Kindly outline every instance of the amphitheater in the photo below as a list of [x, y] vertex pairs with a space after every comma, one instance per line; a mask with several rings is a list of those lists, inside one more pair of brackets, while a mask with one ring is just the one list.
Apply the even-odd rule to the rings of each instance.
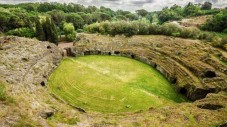
[[[170, 105], [158, 108], [152, 108], [135, 112], [121, 113], [111, 113], [89, 112], [79, 107], [72, 106], [66, 101], [61, 99], [56, 95], [51, 94], [49, 90], [47, 81], [52, 72], [58, 66], [64, 55], [63, 51], [54, 45], [47, 42], [41, 42], [34, 40], [15, 37], [5, 37], [0, 39], [1, 48], [0, 52], [2, 57], [0, 58], [1, 64], [1, 68], [0, 79], [8, 85], [10, 95], [19, 100], [17, 106], [20, 112], [14, 113], [9, 109], [12, 107], [2, 104], [0, 104], [4, 112], [4, 119], [0, 119], [0, 126], [6, 126], [11, 124], [7, 121], [17, 121], [21, 112], [23, 113], [42, 126], [49, 126], [50, 124], [54, 126], [223, 126], [227, 126], [227, 93], [227, 53], [222, 50], [214, 48], [207, 43], [197, 40], [192, 40], [162, 36], [134, 36], [129, 38], [122, 36], [112, 37], [94, 34], [79, 34], [78, 38], [73, 47], [69, 47], [65, 48], [65, 55], [68, 57], [79, 57], [89, 55], [102, 55], [121, 56], [140, 61], [154, 68], [162, 74], [173, 86], [177, 92], [186, 96], [191, 102], [185, 102], [173, 105]], [[74, 118], [76, 119], [76, 125], [69, 125], [63, 121]], [[60, 115], [62, 119], [57, 119]]]

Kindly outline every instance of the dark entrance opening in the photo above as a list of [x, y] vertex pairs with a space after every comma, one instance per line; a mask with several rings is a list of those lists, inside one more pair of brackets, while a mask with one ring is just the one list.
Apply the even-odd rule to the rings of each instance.
[[42, 84], [40, 85], [44, 87], [45, 86], [45, 82], [43, 80], [40, 84]]
[[188, 94], [187, 93], [187, 89], [185, 88], [181, 88], [179, 92], [184, 95]]
[[204, 73], [204, 77], [207, 78], [211, 78], [216, 77], [216, 73], [213, 71], [205, 71]]
[[134, 53], [133, 55], [132, 53], [131, 58], [134, 59], [135, 57]]

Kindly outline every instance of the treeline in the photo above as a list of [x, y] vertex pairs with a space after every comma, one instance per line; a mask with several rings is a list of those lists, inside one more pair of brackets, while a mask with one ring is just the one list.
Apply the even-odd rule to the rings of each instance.
[[[40, 40], [47, 40], [56, 43], [55, 39], [50, 39], [50, 34], [48, 34], [49, 28], [44, 27], [44, 24], [46, 24], [47, 17], [48, 19], [54, 27], [51, 29], [57, 29], [51, 31], [58, 31], [54, 34], [60, 35], [64, 34], [67, 40], [72, 40], [72, 34], [68, 35], [64, 29], [64, 23], [72, 23], [74, 29], [78, 32], [84, 32], [83, 28], [85, 24], [90, 24], [98, 22], [108, 21], [118, 21], [123, 20], [132, 21], [137, 20], [142, 17], [152, 21], [152, 14], [143, 9], [135, 11], [137, 13], [132, 13], [128, 11], [118, 10], [119, 11], [114, 11], [109, 8], [102, 7], [98, 8], [94, 6], [83, 7], [85, 6], [77, 4], [70, 3], [72, 4], [48, 3], [23, 3], [25, 4], [10, 5], [4, 4], [0, 5], [0, 33], [4, 33], [8, 35], [13, 35], [27, 37], [36, 37]], [[43, 32], [37, 31], [37, 28], [41, 28], [38, 30], [45, 31]], [[38, 26], [41, 23], [42, 28]], [[71, 33], [75, 33], [74, 31]], [[44, 33], [45, 35], [41, 34]]]
[[205, 25], [201, 26], [202, 29], [212, 31], [227, 33], [227, 9], [223, 10], [217, 14], [213, 16], [213, 18], [208, 21]]
[[97, 23], [85, 26], [85, 30], [91, 33], [98, 33], [115, 36], [116, 35], [123, 35], [127, 36], [138, 35], [164, 35], [178, 37], [187, 38], [200, 39], [209, 41], [213, 41], [212, 40], [215, 35], [211, 33], [202, 31], [197, 28], [188, 28], [176, 25], [177, 24], [169, 23], [165, 23], [164, 25], [152, 24], [147, 20], [139, 20], [135, 21], [128, 22], [124, 21], [112, 21], [114, 22], [107, 21], [99, 23]]
[[[96, 32], [113, 35], [120, 34], [124, 34], [127, 36], [138, 34], [146, 35], [147, 34], [159, 34], [170, 35], [170, 33], [167, 32], [166, 25], [151, 25], [152, 23], [161, 24], [173, 20], [178, 20], [184, 17], [218, 13], [217, 16], [217, 20], [215, 16], [214, 19], [218, 21], [212, 21], [202, 28], [208, 30], [223, 31], [221, 27], [215, 30], [214, 27], [223, 25], [224, 23], [218, 24], [220, 20], [224, 22], [227, 13], [221, 11], [221, 13], [219, 9], [212, 9], [212, 4], [208, 2], [200, 5], [189, 3], [184, 7], [179, 6], [175, 5], [169, 8], [165, 8], [161, 11], [157, 12], [149, 12], [143, 9], [137, 10], [133, 13], [128, 11], [120, 10], [114, 11], [108, 8], [102, 6], [99, 8], [92, 6], [84, 7], [83, 5], [71, 3], [69, 4], [62, 4], [54, 2], [50, 3], [44, 2], [46, 3], [26, 3], [14, 5], [0, 4], [0, 32], [10, 35], [22, 36], [31, 38], [34, 37], [38, 38], [40, 40], [45, 40], [50, 41], [57, 44], [59, 35], [65, 35], [65, 39], [68, 41], [72, 41], [76, 34], [76, 32], [83, 32], [86, 30], [93, 33]], [[191, 34], [185, 34], [181, 31], [192, 31], [190, 30], [184, 30], [176, 28], [179, 31], [171, 33], [172, 36], [183, 37], [190, 36], [190, 38], [199, 38]], [[151, 27], [157, 27], [158, 29], [152, 33]]]
[[185, 17], [189, 17], [205, 15], [216, 14], [220, 12], [220, 10], [218, 9], [212, 9], [212, 3], [208, 2], [206, 2], [202, 4], [194, 4], [190, 2], [184, 7], [182, 7], [175, 4], [169, 8], [168, 7], [164, 8], [163, 9], [162, 11], [158, 12], [157, 12], [160, 23], [163, 23], [168, 21], [179, 20]]

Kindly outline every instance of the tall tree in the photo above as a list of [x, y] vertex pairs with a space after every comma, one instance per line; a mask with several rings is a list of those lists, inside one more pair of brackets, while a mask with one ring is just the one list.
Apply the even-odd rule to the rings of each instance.
[[210, 2], [204, 2], [204, 5], [203, 3], [201, 9], [206, 10], [210, 10], [212, 7], [212, 3]]
[[57, 45], [58, 45], [58, 34], [56, 26], [53, 21], [54, 20], [50, 20], [50, 36], [49, 41]]
[[144, 9], [139, 9], [141, 10], [136, 10], [136, 13], [140, 16], [145, 17], [148, 13], [149, 12]]
[[37, 20], [36, 21], [36, 38], [41, 41], [45, 41], [46, 39], [45, 34], [43, 30], [43, 26], [41, 24], [39, 19]]

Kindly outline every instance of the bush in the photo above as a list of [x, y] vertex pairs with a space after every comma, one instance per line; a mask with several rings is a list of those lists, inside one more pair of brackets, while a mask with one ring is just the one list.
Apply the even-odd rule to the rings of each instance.
[[76, 37], [76, 34], [75, 29], [72, 23], [64, 23], [63, 28], [64, 34], [65, 32], [65, 37], [66, 41], [74, 41]]
[[35, 33], [32, 29], [28, 28], [16, 28], [18, 29], [11, 30], [6, 33], [6, 35], [12, 35], [22, 37], [26, 37], [30, 38], [35, 37]]
[[162, 28], [162, 34], [170, 36], [179, 36], [181, 31], [181, 29], [178, 25], [171, 23], [167, 23], [163, 25]]
[[82, 29], [77, 29], [76, 32], [79, 33], [83, 33], [85, 31]]
[[201, 31], [199, 29], [195, 28], [184, 28], [181, 30], [180, 37], [185, 38], [189, 38], [198, 39]]
[[227, 36], [226, 36], [224, 37], [223, 37], [221, 41], [221, 45], [223, 46], [227, 44]]
[[87, 32], [94, 33], [109, 34], [113, 36], [122, 34], [129, 37], [129, 36], [136, 35], [163, 35], [179, 37], [186, 38], [201, 39], [209, 41], [212, 41], [215, 35], [211, 33], [206, 32], [202, 32], [197, 28], [189, 28], [178, 26], [177, 24], [171, 23], [166, 23], [163, 25], [154, 24], [150, 24], [149, 21], [145, 20], [136, 20], [138, 21], [133, 21], [129, 22], [125, 21], [117, 21], [113, 22], [105, 21], [107, 22], [96, 23], [89, 25], [85, 26], [85, 29]]
[[158, 34], [162, 34], [162, 26], [161, 25], [151, 24], [149, 27], [149, 34], [158, 35]]
[[214, 40], [215, 34], [207, 32], [201, 32], [199, 35], [199, 39], [204, 40], [211, 42]]
[[76, 32], [72, 32], [74, 33], [67, 34], [65, 37], [66, 41], [72, 42], [73, 41], [76, 39]]
[[212, 46], [219, 48], [221, 48], [225, 50], [227, 49], [227, 36], [225, 37], [224, 37], [220, 40], [221, 39], [216, 39], [216, 40], [212, 42]]
[[147, 20], [140, 20], [138, 23], [139, 30], [138, 33], [140, 35], [145, 35], [149, 34], [149, 26], [150, 22]]

